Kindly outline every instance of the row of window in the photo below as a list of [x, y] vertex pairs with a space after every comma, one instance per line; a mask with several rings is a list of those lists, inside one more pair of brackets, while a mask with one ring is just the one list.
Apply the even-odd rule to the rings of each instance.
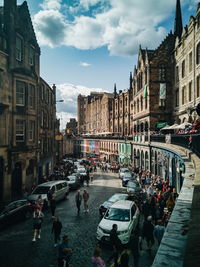
[[[24, 120], [17, 119], [16, 122], [16, 142], [25, 142], [26, 138], [26, 133], [28, 141], [34, 141], [35, 139], [35, 121], [29, 121], [27, 126], [26, 124], [26, 121]], [[26, 125], [27, 127], [27, 132], [26, 129]]]
[[[133, 84], [133, 93], [134, 95], [139, 91], [142, 89], [143, 89], [144, 85], [148, 83], [147, 82], [148, 71], [146, 67], [144, 74], [143, 73], [143, 72], [138, 73], [137, 77], [135, 79], [134, 77]], [[165, 82], [166, 80], [166, 68], [164, 64], [160, 64], [158, 67], [158, 80], [161, 82]]]
[[[188, 68], [189, 74], [193, 69], [193, 55], [192, 51], [191, 51], [188, 56]], [[199, 65], [200, 63], [200, 44], [199, 42], [196, 48], [196, 65]], [[181, 76], [183, 79], [186, 75], [186, 62], [184, 59], [181, 64]], [[179, 80], [179, 66], [176, 66], [176, 82], [180, 81]]]
[[[196, 80], [196, 96], [194, 96], [193, 82], [191, 80], [188, 85], [189, 86], [183, 86], [181, 92], [181, 103], [182, 105], [186, 104], [191, 101], [194, 100], [194, 97], [200, 97], [200, 76], [198, 76]], [[179, 93], [179, 89], [176, 90], [175, 101], [175, 106], [178, 107], [180, 105], [179, 100], [180, 95]], [[187, 89], [188, 87], [188, 91]]]
[[[22, 61], [24, 60], [24, 54], [25, 48], [23, 38], [17, 35], [16, 38], [16, 59], [21, 62]], [[35, 63], [35, 50], [33, 46], [31, 44], [28, 49], [28, 61], [29, 65], [33, 66]]]
[[47, 104], [51, 103], [53, 106], [55, 99], [54, 101], [53, 93], [47, 88], [49, 87], [46, 87], [43, 83], [41, 86], [40, 97], [41, 95], [41, 100], [46, 102]]
[[35, 97], [36, 99], [35, 92], [35, 85], [21, 81], [17, 80], [16, 83], [16, 105], [20, 106], [24, 106], [27, 105], [34, 109], [35, 107]]

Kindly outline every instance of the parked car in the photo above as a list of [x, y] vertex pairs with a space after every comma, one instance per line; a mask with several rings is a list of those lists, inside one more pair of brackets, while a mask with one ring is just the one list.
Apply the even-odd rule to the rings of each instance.
[[127, 184], [127, 193], [129, 194], [142, 193], [143, 191], [141, 186], [139, 182], [135, 181], [129, 181]]
[[122, 186], [125, 187], [127, 186], [127, 184], [130, 180], [134, 180], [135, 179], [133, 175], [129, 172], [125, 172], [122, 178]]
[[117, 224], [118, 228], [118, 236], [122, 243], [123, 244], [127, 244], [130, 240], [131, 233], [134, 231], [137, 226], [139, 222], [139, 215], [140, 213], [138, 208], [135, 202], [127, 200], [120, 200], [111, 205], [110, 207], [107, 211], [103, 218], [100, 222], [97, 229], [97, 234], [96, 236], [98, 241], [103, 242], [109, 242], [110, 240], [110, 233], [113, 224]]
[[0, 229], [2, 229], [9, 225], [14, 224], [24, 219], [30, 218], [32, 215], [33, 211], [33, 207], [30, 202], [25, 199], [20, 200], [14, 201], [5, 206], [3, 210], [1, 211], [0, 216]]
[[79, 188], [80, 184], [79, 180], [76, 175], [68, 175], [66, 179], [69, 186], [70, 191], [71, 190]]
[[127, 168], [121, 168], [119, 171], [119, 178], [122, 179], [125, 173], [130, 173], [129, 169]]
[[113, 195], [109, 198], [109, 199], [102, 204], [101, 204], [99, 208], [99, 212], [100, 216], [103, 216], [106, 212], [109, 207], [114, 203], [120, 200], [125, 200], [129, 197], [128, 194], [117, 193]]
[[66, 199], [67, 196], [69, 192], [69, 187], [68, 183], [64, 180], [59, 180], [55, 181], [51, 181], [44, 183], [38, 185], [28, 197], [28, 199], [31, 203], [35, 203], [35, 202], [41, 194], [41, 197], [43, 201], [44, 206], [46, 205], [48, 200], [47, 195], [48, 191], [51, 190], [51, 191], [55, 196], [55, 200], [58, 201], [62, 199]]

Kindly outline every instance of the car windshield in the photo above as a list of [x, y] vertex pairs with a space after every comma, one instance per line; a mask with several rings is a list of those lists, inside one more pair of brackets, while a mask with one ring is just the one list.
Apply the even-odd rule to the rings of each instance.
[[124, 178], [131, 178], [132, 177], [131, 173], [127, 172], [124, 173]]
[[49, 192], [50, 187], [46, 186], [40, 186], [36, 188], [33, 192], [33, 194], [47, 194], [48, 190]]
[[124, 209], [110, 208], [106, 213], [104, 217], [105, 219], [117, 221], [129, 221], [130, 219], [130, 211], [128, 209]]
[[80, 173], [84, 173], [87, 172], [83, 169], [79, 169], [78, 172]]
[[127, 186], [131, 188], [140, 188], [140, 187], [139, 183], [130, 182], [129, 181]]
[[120, 173], [121, 172], [122, 173], [129, 172], [129, 170], [127, 169], [121, 169]]
[[127, 196], [125, 195], [118, 195], [116, 194], [112, 196], [107, 200], [110, 202], [115, 202], [119, 200], [125, 200]]
[[68, 179], [71, 181], [75, 181], [76, 177], [74, 176], [68, 176]]

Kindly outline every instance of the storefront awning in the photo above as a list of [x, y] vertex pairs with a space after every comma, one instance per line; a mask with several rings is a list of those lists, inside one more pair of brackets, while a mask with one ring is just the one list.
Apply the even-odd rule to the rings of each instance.
[[156, 124], [156, 128], [159, 129], [164, 128], [162, 127], [168, 126], [168, 123], [166, 122], [157, 122]]

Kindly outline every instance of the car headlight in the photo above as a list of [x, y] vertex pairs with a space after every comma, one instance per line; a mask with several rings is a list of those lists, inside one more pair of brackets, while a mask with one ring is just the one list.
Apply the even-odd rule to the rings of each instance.
[[99, 230], [103, 232], [103, 227], [102, 229], [99, 225], [98, 227], [98, 231]]

